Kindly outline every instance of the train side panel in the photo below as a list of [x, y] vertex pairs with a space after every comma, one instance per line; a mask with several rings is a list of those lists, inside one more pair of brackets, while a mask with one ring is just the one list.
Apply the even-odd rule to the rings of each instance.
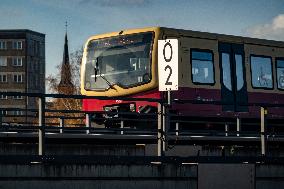
[[[180, 57], [179, 64], [179, 90], [173, 93], [173, 98], [180, 99], [194, 100], [213, 101], [221, 101], [220, 84], [220, 80], [218, 76], [220, 74], [219, 69], [218, 44], [217, 40], [202, 39], [190, 37], [179, 37], [180, 43], [180, 49], [179, 53]], [[214, 66], [214, 84], [206, 85], [197, 85], [192, 82], [192, 76], [191, 53], [191, 49], [204, 50], [210, 50], [214, 54], [213, 58]], [[207, 104], [206, 105], [194, 104], [177, 104], [172, 107], [177, 112], [182, 115], [199, 116], [219, 116], [221, 112], [221, 107], [219, 106]]]
[[[284, 48], [280, 47], [273, 46], [269, 46], [250, 44], [245, 44], [244, 46], [245, 50], [245, 54], [246, 76], [248, 87], [248, 102], [251, 103], [284, 104], [284, 91], [277, 88], [277, 81], [279, 80], [279, 76], [276, 72], [276, 59], [284, 57]], [[272, 81], [272, 88], [257, 88], [253, 86], [252, 77], [251, 56], [264, 57], [271, 59], [272, 69], [272, 73], [271, 77]], [[279, 118], [284, 116], [284, 108], [268, 108], [269, 114], [270, 117]], [[254, 112], [255, 116], [259, 116], [259, 107], [250, 107], [250, 112]]]
[[[224, 43], [235, 44], [243, 47], [244, 77], [244, 82], [247, 98], [247, 103], [265, 103], [284, 104], [284, 90], [279, 90], [277, 87], [277, 81], [279, 77], [276, 72], [276, 60], [284, 57], [284, 48], [281, 46], [277, 46], [279, 43], [269, 45], [269, 41], [262, 45], [259, 40], [255, 40], [257, 44], [252, 44], [253, 38], [246, 43], [244, 39], [233, 36], [216, 36], [194, 35], [196, 33], [188, 32], [183, 30], [175, 33], [171, 30], [168, 34], [166, 31], [163, 38], [178, 38], [180, 42], [179, 53], [179, 90], [172, 92], [172, 98], [179, 99], [211, 101], [222, 101], [221, 84], [222, 86], [222, 73], [220, 56], [221, 54], [219, 44]], [[252, 106], [248, 108], [248, 111], [224, 111], [222, 105], [217, 105], [183, 104], [177, 104], [172, 107], [175, 111], [182, 115], [196, 116], [229, 117], [260, 117], [260, 108]], [[191, 49], [206, 50], [213, 52], [214, 68], [214, 84], [197, 84], [192, 81], [192, 76]], [[272, 89], [258, 88], [253, 87], [252, 80], [251, 56], [262, 56], [271, 58], [272, 74], [271, 76], [273, 83]], [[269, 108], [271, 118], [272, 117], [283, 117], [283, 109], [279, 108]]]

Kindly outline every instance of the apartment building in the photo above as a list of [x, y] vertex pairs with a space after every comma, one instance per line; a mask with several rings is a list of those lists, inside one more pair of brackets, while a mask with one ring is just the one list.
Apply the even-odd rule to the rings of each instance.
[[[35, 93], [45, 93], [45, 34], [44, 34], [29, 30], [0, 30], [0, 92], [12, 92]], [[25, 110], [37, 109], [37, 99], [32, 97], [18, 96], [10, 96], [0, 95], [0, 122], [4, 123], [6, 122], [20, 124], [28, 120], [28, 115], [33, 113]]]

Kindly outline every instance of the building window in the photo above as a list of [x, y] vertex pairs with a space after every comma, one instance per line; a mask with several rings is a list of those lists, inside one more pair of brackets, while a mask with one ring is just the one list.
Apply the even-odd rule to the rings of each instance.
[[39, 66], [38, 61], [35, 61], [34, 64], [34, 69], [35, 71], [39, 71]]
[[33, 84], [34, 80], [33, 78], [34, 78], [33, 74], [29, 74], [31, 75], [28, 77], [28, 80], [29, 84], [27, 84], [31, 87], [29, 88], [34, 88], [34, 82]]
[[2, 115], [3, 116], [7, 115], [7, 111], [5, 110], [1, 110], [1, 112], [0, 112]]
[[23, 81], [23, 75], [21, 74], [15, 74], [14, 77], [14, 82], [18, 83], [22, 83]]
[[6, 83], [7, 81], [7, 74], [0, 74], [0, 82], [2, 83]]
[[37, 75], [35, 75], [35, 87], [37, 88], [39, 85], [39, 79], [38, 81], [39, 76]]
[[252, 82], [252, 86], [256, 88], [263, 88], [272, 89], [273, 87], [272, 67], [272, 61], [270, 57], [258, 56], [253, 56], [255, 55], [251, 56], [251, 72]]
[[2, 99], [7, 99], [7, 96], [3, 94], [0, 95], [0, 99], [4, 100]]
[[23, 65], [22, 61], [23, 63], [23, 58], [21, 57], [14, 57], [13, 60], [13, 66], [22, 66]]
[[43, 57], [45, 52], [44, 49], [44, 44], [42, 43], [40, 43], [40, 57]]
[[19, 110], [15, 110], [14, 112], [13, 110], [13, 115], [19, 116], [23, 115], [23, 111]]
[[277, 70], [276, 69], [277, 79], [277, 85], [278, 89], [284, 89], [284, 58], [280, 58], [282, 59], [276, 59], [276, 68]]
[[22, 49], [22, 41], [13, 41], [13, 49]]
[[35, 54], [38, 55], [39, 55], [40, 50], [40, 46], [39, 41], [35, 41]]
[[0, 49], [3, 50], [7, 48], [6, 43], [6, 41], [0, 41]]
[[31, 60], [29, 64], [28, 64], [30, 72], [31, 71], [33, 71], [33, 61]]
[[213, 55], [212, 51], [208, 50], [191, 50], [191, 54], [192, 74], [192, 79], [193, 83], [202, 84], [213, 84], [215, 83], [214, 78], [214, 70]]
[[[0, 99], [4, 100], [8, 98], [7, 95], [1, 94], [0, 97]], [[5, 91], [0, 91], [0, 93], [3, 92], [7, 92]]]
[[1, 56], [0, 57], [0, 66], [7, 66], [7, 57]]
[[13, 99], [23, 99], [23, 96], [13, 96]]

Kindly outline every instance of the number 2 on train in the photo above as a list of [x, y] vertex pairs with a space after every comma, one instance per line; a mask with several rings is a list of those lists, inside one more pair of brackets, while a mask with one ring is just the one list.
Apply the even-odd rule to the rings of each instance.
[[164, 70], [166, 71], [168, 68], [170, 70], [169, 74], [165, 83], [165, 85], [172, 85], [172, 82], [169, 81], [172, 74], [172, 68], [168, 65], [167, 65]]

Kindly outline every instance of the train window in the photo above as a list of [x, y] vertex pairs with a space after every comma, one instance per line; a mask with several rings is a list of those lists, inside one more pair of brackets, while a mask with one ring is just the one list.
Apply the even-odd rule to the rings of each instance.
[[261, 88], [272, 89], [273, 87], [272, 68], [272, 62], [270, 57], [258, 56], [253, 56], [255, 55], [251, 56], [251, 68], [252, 86], [255, 88]]
[[242, 55], [238, 54], [235, 54], [236, 70], [237, 86], [237, 91], [241, 90], [244, 84], [243, 66], [243, 59]]
[[107, 90], [114, 85], [118, 85], [123, 88], [129, 88], [151, 82], [151, 54], [154, 35], [151, 31], [145, 33], [133, 34], [97, 39], [90, 41], [88, 45], [85, 67], [85, 90]]
[[215, 83], [214, 78], [213, 56], [213, 54], [211, 51], [207, 50], [191, 50], [191, 54], [192, 74], [192, 79], [193, 83], [202, 84], [213, 84]]
[[277, 85], [278, 89], [284, 89], [284, 59], [278, 59], [276, 60], [277, 76]]
[[222, 67], [223, 79], [223, 83], [228, 90], [232, 91], [231, 73], [230, 62], [230, 55], [227, 53], [222, 53]]

